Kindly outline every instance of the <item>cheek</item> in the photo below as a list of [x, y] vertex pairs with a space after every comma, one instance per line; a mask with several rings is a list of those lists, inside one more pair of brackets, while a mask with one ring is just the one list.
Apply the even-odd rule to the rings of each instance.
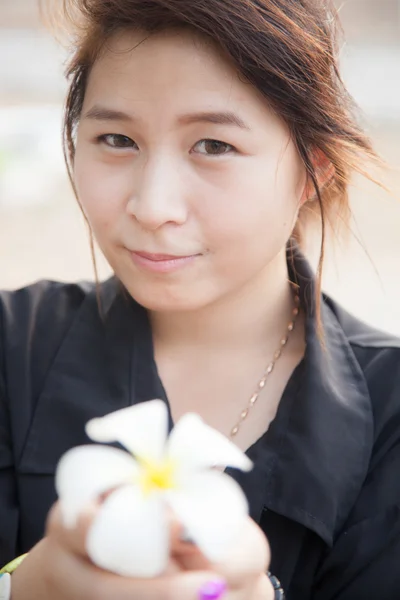
[[202, 220], [208, 223], [208, 237], [219, 247], [226, 245], [228, 250], [244, 253], [257, 246], [260, 241], [267, 247], [285, 244], [295, 224], [299, 202], [299, 194], [296, 179], [297, 173], [292, 170], [288, 171], [288, 165], [250, 159], [246, 167], [231, 171], [228, 180], [220, 187], [205, 195], [206, 200], [201, 204]]
[[74, 179], [80, 204], [84, 213], [95, 233], [99, 232], [113, 224], [124, 209], [126, 198], [128, 193], [125, 178], [107, 165], [92, 160], [87, 155], [84, 159], [78, 151], [75, 158], [74, 174]]

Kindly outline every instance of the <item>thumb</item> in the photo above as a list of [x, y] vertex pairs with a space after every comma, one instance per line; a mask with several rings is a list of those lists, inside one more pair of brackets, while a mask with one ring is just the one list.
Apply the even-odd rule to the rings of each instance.
[[172, 523], [171, 532], [171, 557], [179, 566], [183, 571], [190, 571], [207, 570], [211, 568], [211, 563], [201, 552], [194, 542], [187, 536], [183, 527], [175, 518]]
[[267, 571], [270, 561], [270, 548], [263, 532], [252, 519], [248, 517], [239, 540], [229, 550], [222, 561], [214, 563], [209, 561], [194, 543], [187, 542], [182, 536], [183, 528], [175, 523], [172, 538], [171, 555], [183, 570], [213, 570], [230, 581], [235, 581], [240, 585], [245, 579], [252, 579], [259, 574]]

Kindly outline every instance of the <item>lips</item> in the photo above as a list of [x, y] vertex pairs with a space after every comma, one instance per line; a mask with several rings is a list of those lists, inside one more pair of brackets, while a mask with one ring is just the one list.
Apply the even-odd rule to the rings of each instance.
[[202, 254], [182, 255], [176, 255], [156, 253], [151, 253], [140, 251], [133, 251], [131, 254], [132, 260], [137, 267], [142, 270], [155, 273], [164, 274], [171, 273], [183, 269], [188, 266], [199, 258]]
[[188, 258], [196, 255], [174, 255], [166, 254], [150, 253], [138, 251], [135, 251], [134, 254], [145, 259], [157, 262], [169, 261], [183, 259]]

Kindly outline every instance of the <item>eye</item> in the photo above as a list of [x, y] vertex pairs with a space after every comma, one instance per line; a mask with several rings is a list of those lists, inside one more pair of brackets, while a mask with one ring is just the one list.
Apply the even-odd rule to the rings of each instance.
[[205, 139], [200, 141], [193, 147], [199, 149], [196, 151], [200, 154], [204, 154], [210, 156], [219, 156], [227, 154], [230, 152], [234, 152], [235, 148], [231, 145], [227, 143], [218, 140], [210, 139]]
[[98, 137], [97, 139], [99, 143], [102, 143], [111, 148], [118, 149], [124, 149], [136, 147], [136, 143], [130, 138], [124, 135], [118, 134], [106, 134]]

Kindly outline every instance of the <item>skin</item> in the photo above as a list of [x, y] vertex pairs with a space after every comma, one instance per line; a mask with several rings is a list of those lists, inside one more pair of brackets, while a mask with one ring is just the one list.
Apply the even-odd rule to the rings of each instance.
[[[131, 51], [132, 46], [142, 41], [143, 35], [126, 35], [113, 40], [113, 52], [106, 53], [94, 66], [86, 93], [78, 136], [75, 164], [75, 182], [80, 202], [101, 249], [116, 273], [136, 300], [158, 315], [159, 322], [171, 323], [171, 318], [195, 320], [227, 308], [240, 294], [255, 298], [261, 290], [278, 289], [276, 296], [282, 297], [282, 288], [286, 288], [287, 273], [284, 249], [296, 221], [305, 184], [304, 170], [284, 122], [271, 111], [255, 89], [241, 81], [232, 66], [210, 46], [178, 32], [151, 37]], [[168, 276], [150, 274], [134, 266], [129, 250], [182, 255], [201, 254], [190, 266]], [[243, 121], [248, 130], [235, 125], [222, 125], [197, 121], [181, 123], [183, 116], [197, 113], [230, 111]], [[88, 116], [95, 106], [123, 112], [133, 121], [103, 120]], [[98, 137], [109, 133], [127, 137], [108, 136], [107, 142], [99, 142]], [[220, 140], [219, 145], [202, 142], [205, 138]]]
[[[289, 319], [293, 298], [288, 282], [285, 248], [308, 192], [305, 172], [286, 125], [270, 108], [256, 90], [239, 78], [233, 66], [211, 45], [188, 34], [168, 32], [147, 38], [139, 33], [122, 35], [113, 39], [92, 70], [87, 87], [77, 141], [74, 174], [79, 201], [102, 252], [133, 298], [150, 310], [157, 363], [176, 415], [194, 409], [219, 427], [217, 410], [221, 410], [221, 424], [237, 411], [244, 394], [232, 368], [233, 357], [242, 367], [238, 377], [252, 380], [281, 336]], [[168, 572], [161, 578], [141, 581], [117, 577], [93, 567], [86, 554], [84, 542], [88, 524], [95, 510], [83, 516], [77, 530], [69, 531], [62, 526], [57, 505], [51, 514], [45, 536], [13, 576], [13, 600], [75, 600], [140, 598], [144, 600], [196, 600], [201, 583], [220, 576], [228, 582], [227, 600], [271, 600], [274, 593], [265, 574], [270, 559], [267, 542], [261, 530], [249, 519], [241, 542], [224, 564], [210, 565], [195, 548], [179, 542], [179, 525], [171, 523], [172, 549]], [[134, 263], [131, 251], [197, 256], [188, 265], [170, 273], [152, 273]], [[270, 387], [270, 403], [277, 406], [285, 382], [302, 354], [304, 333], [297, 325], [287, 360], [277, 374], [278, 385]], [[221, 389], [212, 389], [210, 404], [201, 404], [208, 391], [199, 384], [210, 360], [219, 367]], [[238, 445], [248, 446], [260, 434], [249, 419], [249, 434]], [[190, 406], [178, 395], [181, 387], [194, 403]], [[256, 413], [258, 425], [268, 422], [266, 413]], [[203, 116], [210, 113], [225, 114], [225, 121]], [[235, 388], [240, 390], [237, 407], [234, 400]], [[181, 372], [174, 372], [175, 365], [181, 365]], [[110, 110], [124, 115], [112, 116]]]
[[225, 580], [229, 589], [223, 600], [273, 600], [274, 593], [268, 578], [264, 575], [269, 563], [269, 550], [264, 536], [257, 526], [249, 519], [242, 536], [242, 543], [235, 548], [225, 562], [217, 565], [209, 564], [195, 547], [180, 542], [180, 526], [171, 521], [171, 557], [166, 574], [154, 579], [133, 579], [120, 577], [101, 570], [90, 563], [85, 550], [85, 541], [89, 525], [95, 514], [96, 507], [90, 507], [82, 516], [75, 530], [68, 530], [63, 527], [58, 504], [51, 511], [48, 521], [46, 536], [31, 552], [12, 577], [13, 600], [98, 600], [131, 600], [135, 598], [143, 600], [198, 600], [198, 591], [204, 583], [217, 580]]

